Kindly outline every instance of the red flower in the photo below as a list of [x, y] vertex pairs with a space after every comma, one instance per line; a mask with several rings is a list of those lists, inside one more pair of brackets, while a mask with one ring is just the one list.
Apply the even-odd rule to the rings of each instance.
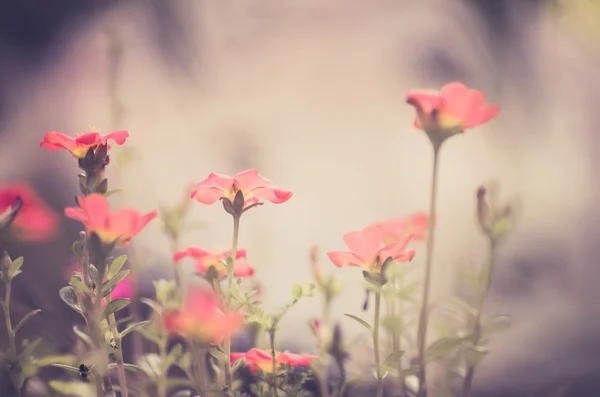
[[[240, 359], [245, 358], [245, 363], [253, 374], [260, 370], [266, 373], [272, 373], [272, 355], [269, 353], [259, 349], [254, 348], [245, 353], [231, 353], [230, 358], [232, 365]], [[292, 367], [303, 366], [308, 366], [317, 357], [309, 355], [300, 355], [288, 353], [280, 353], [276, 355], [276, 367], [279, 367], [279, 364], [284, 364]]]
[[[190, 247], [185, 250], [179, 251], [174, 254], [173, 259], [174, 262], [178, 262], [186, 257], [193, 257], [196, 261], [195, 267], [197, 272], [206, 275], [206, 273], [211, 266], [215, 268], [219, 276], [222, 276], [226, 274], [226, 266], [220, 261], [226, 261], [232, 250], [230, 250], [213, 253], [194, 247]], [[254, 269], [246, 262], [246, 250], [242, 249], [236, 250], [236, 257], [234, 269], [234, 275], [237, 277], [246, 277], [254, 275]]]
[[344, 237], [344, 241], [351, 252], [336, 251], [328, 252], [328, 256], [333, 263], [338, 267], [349, 266], [355, 266], [362, 267], [371, 273], [380, 273], [383, 264], [390, 256], [394, 261], [407, 262], [413, 259], [415, 250], [404, 250], [410, 239], [410, 237], [403, 238], [394, 243], [383, 246], [382, 241], [382, 236], [378, 228], [374, 226], [370, 226], [360, 231], [347, 233]]
[[9, 185], [0, 188], [0, 213], [0, 217], [9, 216], [8, 212], [13, 211], [13, 206], [20, 198], [22, 204], [10, 226], [10, 232], [18, 239], [24, 241], [39, 241], [46, 240], [54, 236], [58, 232], [59, 218], [31, 188], [25, 185]]
[[88, 233], [94, 232], [100, 239], [103, 243], [111, 245], [122, 246], [129, 244], [130, 240], [135, 236], [153, 219], [159, 214], [156, 210], [142, 216], [137, 210], [131, 209], [124, 209], [111, 214], [108, 203], [103, 195], [94, 193], [87, 196], [79, 196], [78, 200], [80, 207], [71, 207], [65, 208], [65, 213], [67, 217], [80, 221], [84, 224]]
[[487, 122], [499, 114], [500, 108], [495, 105], [485, 105], [485, 95], [480, 91], [469, 89], [462, 83], [454, 82], [441, 87], [440, 92], [428, 91], [412, 91], [407, 94], [406, 102], [416, 108], [417, 114], [414, 123], [415, 127], [424, 130], [431, 136], [441, 134], [448, 136], [462, 132], [466, 129], [472, 128]]
[[90, 148], [95, 148], [100, 145], [108, 145], [108, 150], [111, 146], [107, 144], [108, 140], [112, 140], [118, 145], [122, 145], [129, 135], [128, 131], [121, 130], [116, 131], [104, 136], [97, 132], [91, 132], [83, 134], [78, 134], [75, 138], [59, 132], [48, 132], [40, 143], [40, 147], [43, 147], [51, 151], [57, 151], [61, 149], [67, 149], [75, 158], [84, 158]]
[[205, 342], [218, 343], [225, 337], [229, 337], [243, 327], [243, 316], [239, 313], [226, 311], [218, 296], [212, 290], [194, 286], [188, 290], [182, 310], [167, 312], [162, 316], [164, 328], [171, 334], [175, 334]]
[[427, 213], [423, 212], [418, 212], [405, 219], [394, 219], [382, 222], [375, 225], [379, 230], [382, 236], [384, 244], [389, 244], [410, 236], [411, 240], [426, 241], [427, 237], [427, 230], [429, 217]]
[[252, 206], [262, 204], [262, 200], [266, 200], [276, 204], [284, 203], [292, 197], [292, 192], [281, 189], [269, 187], [270, 181], [258, 174], [257, 169], [250, 169], [239, 173], [233, 177], [212, 173], [204, 180], [197, 184], [195, 188], [192, 192], [191, 197], [196, 199], [200, 203], [209, 205], [214, 203], [218, 200], [223, 200], [225, 208], [230, 212], [235, 211], [236, 214], [240, 214], [244, 211]]

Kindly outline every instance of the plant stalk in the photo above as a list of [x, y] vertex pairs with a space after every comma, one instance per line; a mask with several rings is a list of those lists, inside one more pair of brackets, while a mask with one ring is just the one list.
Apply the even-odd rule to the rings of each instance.
[[[116, 356], [117, 362], [117, 369], [120, 389], [122, 397], [128, 397], [128, 391], [126, 381], [124, 362], [122, 354], [122, 344], [121, 335], [119, 334], [114, 313], [113, 313], [108, 316], [108, 320], [114, 342], [116, 346], [117, 352]], [[107, 303], [110, 303], [111, 299], [107, 296]]]
[[427, 231], [426, 258], [424, 284], [422, 298], [422, 305], [420, 313], [418, 329], [418, 378], [419, 384], [417, 397], [427, 397], [425, 362], [426, 339], [427, 333], [428, 319], [429, 293], [431, 280], [433, 257], [433, 251], [435, 240], [435, 227], [436, 211], [437, 189], [438, 171], [439, 153], [441, 145], [433, 142], [433, 165], [429, 215]]
[[[231, 301], [234, 275], [233, 275], [239, 237], [240, 216], [233, 215], [233, 232], [231, 252], [232, 266], [227, 266], [227, 282], [228, 286], [227, 293], [227, 309], [229, 309], [231, 305]], [[231, 362], [230, 358], [231, 354], [231, 336], [229, 335], [225, 338], [224, 345], [224, 350], [227, 357], [225, 365], [225, 387], [230, 391], [232, 384]]]
[[380, 316], [381, 308], [381, 293], [377, 292], [375, 295], [375, 311], [374, 316], [373, 337], [374, 353], [376, 369], [377, 385], [377, 397], [383, 397], [383, 380], [381, 372], [381, 363], [379, 347]]
[[[483, 307], [491, 285], [496, 253], [496, 241], [493, 239], [489, 239], [489, 263], [486, 271], [485, 284], [482, 289], [480, 298], [478, 303], [476, 315], [474, 321], [474, 332], [473, 330], [474, 340], [473, 342], [475, 346], [479, 343], [481, 335], [481, 317], [483, 313]], [[475, 369], [475, 365], [470, 365], [463, 382], [463, 397], [470, 397]]]
[[9, 343], [9, 352], [16, 356], [16, 349], [15, 334], [13, 329], [11, 320], [10, 315], [10, 304], [12, 285], [12, 280], [10, 280], [5, 283], [5, 298], [2, 304], [2, 309], [3, 309]]
[[319, 334], [320, 343], [319, 348], [319, 355], [322, 365], [320, 377], [320, 393], [321, 397], [329, 397], [328, 376], [328, 365], [327, 342], [330, 336], [329, 329], [330, 305], [330, 301], [329, 297], [326, 297], [320, 326], [321, 330]]
[[276, 385], [277, 363], [276, 359], [275, 342], [276, 327], [275, 323], [269, 331], [269, 339], [271, 351], [272, 358], [271, 362], [272, 368], [271, 380], [270, 385], [272, 397], [277, 397]]

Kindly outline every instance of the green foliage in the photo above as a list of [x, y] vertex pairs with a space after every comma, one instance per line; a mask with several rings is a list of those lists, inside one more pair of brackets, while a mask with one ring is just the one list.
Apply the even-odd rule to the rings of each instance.
[[73, 286], [67, 286], [59, 289], [59, 295], [62, 300], [70, 307], [78, 313], [83, 314], [83, 312], [78, 299], [77, 295]]
[[120, 298], [111, 301], [107, 304], [104, 310], [104, 316], [105, 318], [124, 308], [130, 304], [131, 303], [130, 299], [126, 298]]
[[112, 261], [110, 265], [107, 268], [106, 275], [106, 279], [109, 280], [113, 278], [121, 269], [123, 267], [127, 260], [127, 255], [120, 255]]
[[345, 313], [344, 315], [354, 320], [363, 326], [371, 333], [373, 332], [373, 327], [368, 323], [364, 320], [354, 315]]
[[102, 284], [102, 297], [104, 298], [110, 294], [116, 287], [117, 284], [128, 276], [130, 272], [130, 270], [122, 270], [118, 272], [115, 275]]
[[49, 386], [55, 391], [65, 396], [91, 397], [95, 396], [95, 389], [91, 384], [82, 382], [70, 382], [58, 381], [54, 380], [49, 382]]

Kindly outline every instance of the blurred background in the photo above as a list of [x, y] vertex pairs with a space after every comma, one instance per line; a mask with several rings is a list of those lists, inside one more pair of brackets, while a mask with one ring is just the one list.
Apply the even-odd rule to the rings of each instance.
[[[485, 312], [511, 316], [511, 328], [493, 339], [490, 353], [477, 372], [474, 388], [477, 396], [552, 396], [599, 396], [600, 342], [598, 215], [596, 174], [600, 120], [600, 3], [594, 0], [553, 0], [299, 1], [93, 0], [5, 1], [0, 1], [0, 183], [27, 180], [58, 210], [71, 204], [76, 191], [76, 164], [67, 153], [55, 154], [38, 148], [44, 133], [54, 130], [71, 135], [98, 127], [102, 133], [125, 128], [132, 134], [124, 148], [113, 148], [109, 185], [126, 189], [110, 199], [115, 208], [134, 207], [144, 211], [180, 201], [187, 187], [214, 172], [232, 174], [255, 167], [276, 185], [294, 191], [294, 198], [282, 206], [267, 205], [251, 211], [242, 218], [240, 247], [247, 249], [267, 306], [273, 310], [291, 299], [291, 284], [310, 280], [309, 249], [317, 244], [324, 266], [347, 285], [333, 308], [349, 339], [360, 335], [363, 329], [341, 313], [359, 314], [364, 300], [361, 273], [355, 269], [337, 269], [327, 260], [326, 251], [345, 249], [341, 236], [373, 223], [427, 209], [432, 155], [426, 136], [412, 126], [414, 110], [403, 101], [408, 89], [438, 87], [456, 79], [485, 92], [489, 102], [501, 104], [502, 115], [488, 124], [449, 141], [441, 155], [439, 219], [434, 269], [434, 298], [453, 293], [459, 266], [482, 264], [486, 258], [486, 244], [475, 224], [475, 191], [480, 184], [497, 181], [505, 198], [519, 197], [523, 209], [516, 229], [501, 250]], [[22, 247], [34, 257], [19, 288], [21, 305], [42, 307], [55, 324], [57, 340], [67, 334], [60, 319], [70, 315], [55, 296], [69, 264], [68, 251], [79, 226], [65, 222], [65, 238], [46, 247]], [[206, 249], [229, 249], [231, 221], [220, 207], [193, 205], [192, 218], [205, 224], [184, 237], [182, 246], [196, 245]], [[172, 274], [171, 248], [156, 222], [139, 236], [132, 250], [147, 267], [145, 285], [154, 277]], [[282, 345], [310, 353], [314, 344], [307, 322], [320, 314], [321, 302], [316, 298], [301, 302], [285, 319], [280, 335]], [[424, 246], [415, 245], [418, 254], [412, 264], [420, 275], [424, 264]], [[363, 344], [355, 344], [356, 355], [370, 356]]]

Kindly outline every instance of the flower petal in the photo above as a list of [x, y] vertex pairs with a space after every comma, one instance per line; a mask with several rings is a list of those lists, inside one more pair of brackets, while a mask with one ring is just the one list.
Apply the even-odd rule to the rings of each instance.
[[351, 252], [337, 251], [332, 251], [327, 253], [329, 258], [337, 267], [352, 266], [357, 266], [359, 267], [365, 265], [365, 260], [359, 256]]
[[238, 184], [241, 189], [247, 190], [251, 190], [260, 187], [264, 187], [270, 184], [271, 181], [263, 177], [259, 174], [257, 169], [250, 169], [237, 173], [233, 178]]
[[274, 204], [279, 204], [283, 203], [287, 201], [292, 197], [293, 193], [289, 191], [277, 188], [265, 187], [260, 187], [252, 190], [251, 194], [255, 197], [269, 201]]
[[126, 140], [129, 136], [129, 132], [125, 130], [120, 130], [108, 134], [103, 137], [103, 139], [105, 142], [109, 140], [113, 140], [117, 145], [122, 145]]
[[344, 237], [344, 241], [350, 250], [366, 260], [372, 259], [376, 256], [377, 252], [382, 245], [382, 237], [380, 232], [376, 226], [369, 226], [360, 231], [347, 233]]
[[199, 259], [209, 255], [211, 255], [211, 253], [202, 249], [195, 247], [190, 247], [186, 249], [178, 251], [173, 255], [173, 262], [178, 262], [184, 258], [189, 257], [191, 257], [195, 259]]
[[415, 90], [407, 92], [406, 101], [407, 103], [415, 107], [418, 111], [428, 115], [433, 111], [431, 110], [440, 108], [443, 102], [440, 93], [434, 91], [428, 90]]

